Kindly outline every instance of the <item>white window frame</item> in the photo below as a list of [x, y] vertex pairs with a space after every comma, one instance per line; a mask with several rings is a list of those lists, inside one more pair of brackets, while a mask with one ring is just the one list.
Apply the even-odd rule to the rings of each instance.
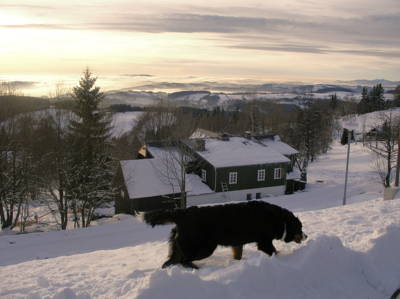
[[204, 182], [206, 182], [207, 178], [207, 171], [205, 169], [201, 169], [201, 180]]
[[274, 171], [274, 178], [275, 180], [283, 178], [282, 177], [282, 168], [275, 168]]
[[257, 180], [258, 182], [265, 181], [266, 177], [266, 170], [264, 169], [258, 169], [257, 174]]
[[237, 184], [238, 178], [238, 172], [229, 172], [229, 184]]

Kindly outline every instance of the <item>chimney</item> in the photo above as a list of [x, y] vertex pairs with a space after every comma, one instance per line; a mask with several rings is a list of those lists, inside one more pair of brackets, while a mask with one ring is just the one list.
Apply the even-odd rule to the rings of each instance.
[[196, 139], [195, 142], [195, 146], [194, 146], [196, 151], [205, 151], [205, 140], [203, 139]]
[[220, 138], [220, 140], [225, 141], [229, 141], [230, 139], [229, 135], [225, 133], [223, 133]]

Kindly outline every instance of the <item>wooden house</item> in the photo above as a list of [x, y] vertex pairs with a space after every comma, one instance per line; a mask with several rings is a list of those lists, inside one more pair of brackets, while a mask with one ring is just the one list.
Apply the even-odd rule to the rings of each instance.
[[[198, 138], [176, 143], [171, 148], [161, 144], [149, 144], [141, 149], [141, 159], [137, 160], [121, 161], [119, 178], [121, 194], [116, 203], [116, 213], [123, 212], [145, 211], [160, 208], [166, 208], [218, 203], [234, 201], [243, 201], [285, 194], [286, 190], [287, 175], [293, 168], [292, 156], [296, 155], [297, 151], [280, 141], [266, 136], [258, 138], [220, 135], [220, 137], [208, 138]], [[186, 202], [181, 201], [183, 189], [186, 195]]]

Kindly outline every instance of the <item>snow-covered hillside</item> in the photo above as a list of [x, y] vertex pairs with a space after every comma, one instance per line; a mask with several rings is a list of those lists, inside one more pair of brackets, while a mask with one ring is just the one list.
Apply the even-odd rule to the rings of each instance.
[[103, 105], [108, 106], [114, 104], [127, 104], [135, 106], [148, 106], [156, 104], [161, 100], [167, 100], [177, 105], [189, 106], [206, 109], [210, 109], [218, 106], [227, 109], [235, 109], [238, 103], [252, 100], [271, 101], [276, 103], [297, 105], [302, 106], [305, 98], [324, 99], [328, 99], [335, 94], [342, 100], [346, 100], [361, 99], [362, 87], [371, 87], [376, 84], [381, 83], [385, 90], [385, 98], [389, 100], [393, 99], [393, 94], [392, 92], [399, 83], [385, 80], [375, 80], [369, 81], [362, 80], [358, 81], [346, 81], [330, 83], [325, 83], [307, 84], [298, 82], [286, 83], [271, 83], [247, 84], [212, 82], [182, 83], [174, 82], [153, 82], [148, 84], [135, 86], [130, 89], [106, 92]]
[[112, 136], [117, 137], [118, 137], [128, 132], [134, 128], [139, 117], [139, 116], [143, 114], [143, 112], [137, 111], [132, 111], [134, 112], [115, 113], [113, 114], [112, 121]]
[[129, 219], [113, 224], [59, 233], [32, 234], [24, 236], [1, 236], [0, 298], [85, 298], [234, 298], [388, 298], [400, 284], [400, 264], [396, 262], [400, 248], [399, 220], [400, 200], [388, 202], [374, 200], [344, 207], [298, 213], [311, 240], [301, 246], [284, 244], [276, 241], [278, 256], [268, 257], [256, 250], [254, 245], [246, 245], [243, 260], [233, 262], [229, 248], [219, 248], [213, 256], [197, 263], [202, 268], [198, 271], [175, 267], [165, 270], [159, 268], [164, 261], [167, 250], [166, 240], [170, 226], [152, 229], [142, 223]]
[[400, 118], [400, 108], [395, 108], [391, 109], [379, 111], [376, 111], [364, 114], [358, 115], [351, 115], [347, 116], [341, 120], [341, 126], [353, 130], [359, 133], [365, 133], [369, 131], [374, 128], [377, 128], [382, 125], [385, 120], [389, 120], [390, 118], [394, 121], [398, 121]]
[[[256, 90], [245, 93], [230, 93], [202, 91], [184, 91], [172, 93], [157, 93], [141, 91], [122, 91], [106, 93], [106, 97], [102, 105], [106, 107], [115, 104], [125, 104], [143, 107], [154, 105], [160, 102], [160, 98], [179, 106], [186, 106], [204, 109], [211, 109], [215, 107], [222, 107], [227, 110], [234, 109], [240, 101], [240, 103], [253, 100], [268, 101], [276, 103], [297, 105], [302, 106], [305, 99], [313, 98], [316, 99], [330, 99], [331, 95], [335, 94], [341, 99], [346, 100], [351, 98], [360, 99], [361, 93], [354, 91], [339, 91], [307, 92], [276, 92], [258, 91]], [[390, 99], [393, 97], [390, 94], [385, 97]]]
[[352, 146], [348, 199], [349, 205], [341, 206], [343, 192], [345, 148], [336, 144], [329, 153], [311, 166], [307, 190], [298, 194], [263, 199], [290, 208], [303, 222], [304, 231], [309, 235], [308, 241], [299, 245], [274, 242], [279, 252], [278, 256], [269, 257], [258, 251], [253, 244], [245, 246], [244, 257], [241, 261], [232, 261], [230, 248], [218, 248], [214, 255], [196, 263], [202, 268], [198, 271], [186, 269], [177, 266], [164, 270], [160, 269], [161, 264], [165, 261], [168, 249], [167, 240], [171, 226], [161, 226], [153, 229], [130, 216], [118, 215], [98, 225], [87, 229], [20, 235], [0, 234], [0, 298], [177, 298], [336, 298], [389, 298], [400, 285], [400, 265], [397, 261], [400, 250], [400, 200], [382, 201], [382, 188], [371, 165], [371, 155], [358, 144]]

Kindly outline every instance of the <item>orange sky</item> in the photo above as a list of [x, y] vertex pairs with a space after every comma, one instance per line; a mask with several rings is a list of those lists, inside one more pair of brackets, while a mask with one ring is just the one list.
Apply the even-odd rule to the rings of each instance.
[[381, 79], [400, 80], [400, 17], [400, 2], [396, 0], [356, 0], [296, 1], [292, 0], [270, 1], [240, 0], [201, 1], [193, 2], [173, 0], [124, 0], [112, 1], [94, 0], [85, 2], [74, 0], [2, 0], [0, 4], [0, 80], [10, 80], [19, 76], [58, 75], [79, 75], [87, 65], [98, 75], [147, 74], [169, 80], [191, 76], [207, 80], [246, 79], [272, 81], [296, 80], [303, 81], [341, 79]]

